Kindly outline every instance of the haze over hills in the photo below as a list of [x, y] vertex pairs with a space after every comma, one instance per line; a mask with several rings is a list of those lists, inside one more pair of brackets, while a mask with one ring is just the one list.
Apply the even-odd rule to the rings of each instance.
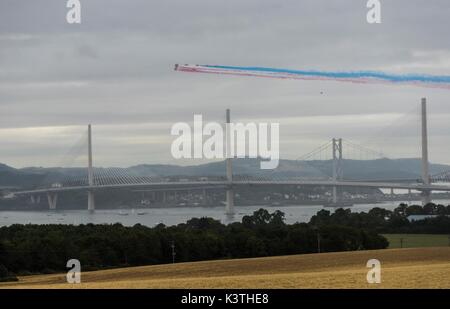
[[4, 164], [0, 163], [0, 187], [26, 187], [34, 185], [38, 183], [42, 182], [44, 175], [37, 173], [32, 173], [18, 169], [13, 168]]
[[[421, 159], [388, 159], [366, 160], [343, 160], [344, 179], [352, 180], [409, 179], [420, 179], [421, 167]], [[332, 173], [332, 160], [310, 161], [281, 160], [277, 170], [260, 170], [260, 159], [233, 159], [233, 170], [235, 174], [254, 176], [310, 178], [321, 179], [328, 178]], [[30, 167], [18, 169], [0, 163], [0, 186], [9, 186], [28, 187], [42, 184], [48, 181], [57, 181], [69, 177], [81, 177], [87, 175], [86, 167], [74, 167], [70, 168], [58, 167], [45, 168], [39, 167]], [[225, 161], [215, 162], [190, 166], [167, 165], [161, 164], [143, 164], [120, 169], [133, 176], [185, 176], [189, 177], [210, 176], [225, 176]], [[430, 164], [430, 173], [435, 174], [450, 170], [450, 166], [441, 164]]]
[[[411, 179], [420, 178], [421, 172], [421, 163], [420, 159], [378, 159], [376, 160], [343, 160], [344, 178], [347, 179]], [[319, 178], [330, 177], [332, 174], [332, 160], [303, 161], [287, 160], [281, 160], [277, 169], [273, 170], [260, 170], [259, 159], [233, 159], [233, 174], [271, 176], [278, 177], [290, 177]], [[225, 172], [225, 161], [191, 166], [161, 165], [149, 165], [145, 164], [129, 167], [128, 170], [134, 174], [141, 176], [173, 176], [177, 175], [196, 176], [224, 176]], [[450, 166], [441, 164], [430, 164], [430, 173], [434, 174], [450, 170]]]

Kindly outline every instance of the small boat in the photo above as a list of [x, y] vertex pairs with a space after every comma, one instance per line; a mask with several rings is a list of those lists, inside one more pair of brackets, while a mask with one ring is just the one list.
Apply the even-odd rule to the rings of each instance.
[[121, 211], [117, 214], [119, 215], [126, 216], [130, 215], [126, 212], [122, 211]]
[[147, 214], [147, 212], [137, 212], [137, 215], [143, 215]]

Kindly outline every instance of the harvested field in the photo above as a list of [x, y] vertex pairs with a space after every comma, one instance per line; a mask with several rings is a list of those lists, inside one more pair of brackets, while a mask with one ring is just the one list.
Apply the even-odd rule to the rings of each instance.
[[[0, 288], [450, 288], [450, 247], [437, 247], [431, 248], [394, 249], [331, 253], [311, 254], [247, 259], [223, 260], [123, 268], [82, 273], [82, 284], [67, 284], [65, 274], [29, 276], [20, 278], [19, 282], [1, 283]], [[368, 260], [374, 258], [380, 260], [382, 267], [382, 284], [368, 284], [366, 280], [367, 271], [366, 264]]]

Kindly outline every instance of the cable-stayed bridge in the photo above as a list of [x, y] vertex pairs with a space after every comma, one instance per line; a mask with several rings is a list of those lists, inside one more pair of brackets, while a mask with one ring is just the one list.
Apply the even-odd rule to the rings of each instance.
[[[307, 179], [296, 176], [278, 175], [276, 171], [247, 175], [233, 174], [233, 162], [231, 158], [226, 159], [224, 176], [213, 176], [175, 179], [168, 177], [155, 176], [153, 177], [134, 174], [124, 168], [93, 168], [92, 141], [91, 125], [88, 126], [87, 151], [88, 157], [86, 169], [84, 175], [70, 175], [64, 179], [48, 183], [40, 187], [30, 190], [13, 192], [17, 195], [29, 195], [33, 198], [42, 194], [46, 194], [50, 209], [56, 209], [58, 193], [69, 191], [86, 191], [88, 195], [88, 210], [95, 210], [95, 192], [99, 190], [123, 188], [144, 188], [148, 190], [173, 190], [222, 189], [226, 191], [226, 213], [234, 214], [234, 189], [240, 186], [319, 186], [332, 188], [332, 205], [339, 206], [341, 201], [342, 187], [390, 189], [401, 189], [412, 190], [421, 192], [423, 204], [431, 202], [431, 191], [450, 191], [450, 185], [437, 183], [450, 180], [450, 171], [432, 176], [429, 172], [427, 130], [426, 100], [422, 99], [421, 135], [422, 143], [422, 176], [419, 180], [414, 178], [408, 179], [350, 180], [344, 178], [344, 150], [351, 150], [361, 159], [372, 157], [381, 158], [385, 155], [341, 138], [335, 138], [298, 159], [301, 163], [309, 162], [314, 168], [322, 173], [322, 178], [315, 177]], [[326, 167], [322, 167], [313, 163], [322, 162], [323, 156], [331, 154], [331, 171]], [[230, 114], [228, 109], [226, 122], [230, 124]]]

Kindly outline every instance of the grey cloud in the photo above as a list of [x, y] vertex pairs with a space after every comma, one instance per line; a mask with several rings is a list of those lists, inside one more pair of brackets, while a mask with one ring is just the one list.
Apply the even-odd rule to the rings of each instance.
[[[308, 148], [336, 135], [363, 141], [378, 132], [377, 128], [385, 125], [391, 114], [402, 114], [418, 106], [421, 97], [428, 96], [430, 114], [442, 118], [430, 123], [430, 145], [436, 153], [433, 160], [449, 163], [450, 150], [439, 146], [448, 143], [448, 126], [443, 118], [450, 114], [448, 90], [374, 85], [355, 85], [332, 82], [308, 82], [205, 75], [173, 72], [174, 63], [201, 63], [335, 70], [353, 70], [364, 69], [449, 75], [450, 69], [450, 43], [448, 35], [450, 8], [445, 0], [427, 1], [413, 0], [382, 1], [382, 25], [370, 25], [365, 22], [366, 1], [231, 0], [227, 1], [193, 0], [172, 0], [156, 1], [82, 0], [82, 25], [68, 25], [65, 21], [65, 0], [34, 1], [6, 0], [0, 2], [0, 136], [10, 128], [61, 126], [76, 126], [81, 128], [90, 122], [101, 128], [96, 134], [99, 165], [126, 165], [145, 162], [168, 162], [170, 147], [169, 124], [179, 121], [191, 121], [194, 113], [203, 113], [206, 120], [222, 121], [225, 108], [231, 107], [234, 119], [279, 121], [282, 129], [282, 157], [294, 158], [302, 138]], [[45, 152], [61, 153], [65, 144], [52, 145], [52, 138], [38, 137], [42, 143], [38, 148], [29, 142], [28, 130], [23, 129], [14, 139], [4, 144], [7, 149], [0, 156], [0, 161], [14, 165], [52, 164]], [[417, 137], [407, 124], [390, 135], [383, 147], [414, 157], [416, 152], [409, 147]], [[376, 121], [365, 123], [363, 115], [376, 115]], [[148, 147], [135, 140], [145, 141], [145, 134], [149, 134]], [[398, 143], [394, 136], [401, 136], [404, 142]], [[73, 131], [70, 135], [75, 141], [78, 135]], [[117, 131], [114, 127], [120, 127], [120, 139]], [[151, 158], [146, 154], [152, 150]]]

